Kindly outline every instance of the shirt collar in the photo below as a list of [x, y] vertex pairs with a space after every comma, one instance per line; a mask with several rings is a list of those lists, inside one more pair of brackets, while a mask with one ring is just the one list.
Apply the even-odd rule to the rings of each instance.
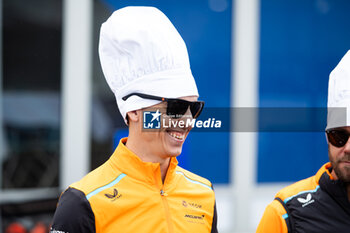
[[[123, 173], [133, 178], [155, 185], [161, 186], [162, 184], [160, 167], [160, 163], [144, 162], [135, 154], [125, 146], [127, 138], [122, 138], [110, 159], [111, 165], [115, 168], [119, 169]], [[178, 162], [176, 158], [172, 157], [168, 168], [167, 173], [165, 180], [166, 183], [171, 183], [175, 176], [175, 170], [177, 166]]]

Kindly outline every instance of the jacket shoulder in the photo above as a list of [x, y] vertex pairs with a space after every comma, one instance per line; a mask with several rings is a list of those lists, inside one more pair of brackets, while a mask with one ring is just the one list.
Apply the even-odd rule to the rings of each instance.
[[118, 169], [112, 168], [110, 162], [109, 164], [108, 161], [102, 165], [89, 173], [80, 180], [70, 185], [70, 187], [81, 191], [86, 195], [87, 195], [100, 188], [112, 183], [122, 175], [123, 175]]
[[68, 188], [61, 196], [56, 210], [53, 218], [52, 223], [51, 232], [74, 232], [95, 233], [95, 217], [90, 205], [90, 204], [85, 197], [84, 193], [78, 190], [72, 188]]
[[257, 228], [256, 233], [265, 233], [269, 232], [280, 233], [288, 233], [287, 223], [286, 225], [285, 217], [287, 213], [283, 206], [277, 200], [273, 200], [266, 208], [264, 213]]
[[280, 198], [281, 200], [285, 202], [289, 199], [305, 192], [316, 191], [319, 186], [315, 176], [313, 176], [299, 181], [288, 186], [279, 191], [276, 195], [276, 198]]
[[191, 172], [178, 166], [177, 166], [176, 170], [176, 174], [181, 176], [191, 183], [193, 183], [201, 185], [212, 190], [213, 190], [212, 185], [212, 184], [209, 180]]

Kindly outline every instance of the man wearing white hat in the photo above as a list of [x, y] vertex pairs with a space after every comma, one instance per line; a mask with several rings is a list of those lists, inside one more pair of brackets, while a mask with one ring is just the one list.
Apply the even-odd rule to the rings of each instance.
[[[129, 137], [122, 139], [113, 154], [107, 162], [77, 182], [72, 184], [61, 196], [53, 221], [51, 233], [101, 232], [105, 233], [152, 232], [217, 232], [215, 197], [211, 182], [177, 166], [176, 158], [181, 152], [183, 143], [192, 127], [178, 127], [160, 127], [156, 125], [151, 131], [148, 127], [162, 118], [175, 122], [197, 118], [203, 109], [204, 101], [197, 101], [198, 95], [196, 84], [191, 72], [186, 46], [180, 35], [165, 15], [154, 7], [126, 7], [114, 12], [101, 28], [99, 50], [102, 68], [107, 81], [115, 95], [119, 109], [129, 129]], [[145, 125], [146, 113], [151, 115], [150, 125]]]
[[329, 162], [322, 166], [315, 176], [302, 180], [283, 189], [277, 193], [273, 202], [268, 205], [257, 229], [258, 233], [270, 233], [305, 232], [310, 233], [329, 232], [346, 233], [350, 232], [350, 142], [349, 138], [350, 134], [350, 49], [330, 75], [328, 95], [328, 112], [326, 132], [328, 145]]

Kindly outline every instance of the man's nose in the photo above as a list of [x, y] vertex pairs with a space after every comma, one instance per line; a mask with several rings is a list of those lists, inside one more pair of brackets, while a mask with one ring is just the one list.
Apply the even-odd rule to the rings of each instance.
[[346, 153], [350, 153], [350, 137], [349, 137], [345, 145], [344, 146], [344, 152]]

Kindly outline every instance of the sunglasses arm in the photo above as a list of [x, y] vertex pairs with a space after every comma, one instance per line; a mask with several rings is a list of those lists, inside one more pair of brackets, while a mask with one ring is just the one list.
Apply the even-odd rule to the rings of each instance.
[[329, 142], [328, 137], [326, 132], [324, 132], [325, 134], [326, 139], [327, 143], [328, 146]]

